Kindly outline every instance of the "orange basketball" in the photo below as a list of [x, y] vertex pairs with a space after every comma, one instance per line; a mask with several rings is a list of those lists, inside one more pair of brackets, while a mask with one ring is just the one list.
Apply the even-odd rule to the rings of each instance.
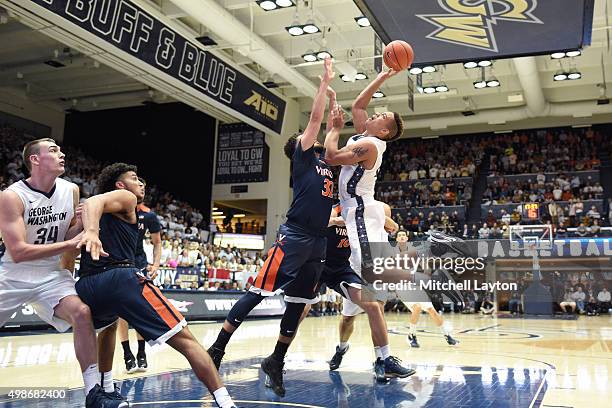
[[383, 59], [386, 66], [396, 71], [401, 71], [406, 69], [411, 66], [414, 58], [414, 52], [411, 46], [407, 42], [400, 40], [395, 40], [384, 47]]

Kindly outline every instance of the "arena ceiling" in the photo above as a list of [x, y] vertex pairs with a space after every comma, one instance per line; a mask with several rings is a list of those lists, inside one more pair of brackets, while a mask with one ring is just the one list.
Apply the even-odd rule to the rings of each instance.
[[[461, 63], [439, 66], [437, 72], [423, 75], [423, 84], [445, 84], [449, 89], [447, 93], [415, 94], [415, 112], [409, 111], [406, 74], [398, 75], [387, 82], [382, 89], [386, 96], [372, 102], [373, 107], [401, 112], [406, 120], [410, 134], [421, 135], [457, 133], [464, 131], [489, 130], [503, 131], [512, 128], [543, 125], [593, 123], [611, 120], [612, 110], [595, 102], [611, 96], [612, 63], [610, 52], [610, 0], [595, 0], [592, 43], [579, 57], [554, 60], [547, 55], [534, 57], [535, 61], [496, 60], [491, 68], [486, 68], [487, 78], [495, 77], [502, 85], [497, 88], [474, 89], [473, 83], [480, 78], [480, 69], [466, 70]], [[374, 30], [370, 27], [360, 27], [354, 18], [363, 15], [352, 0], [293, 0], [298, 6], [265, 11], [253, 0], [134, 0], [158, 9], [195, 37], [210, 37], [218, 44], [207, 47], [219, 52], [223, 57], [250, 71], [262, 81], [274, 81], [278, 86], [276, 92], [299, 101], [305, 124], [312, 101], [307, 82], [317, 85], [322, 62], [307, 63], [301, 56], [309, 50], [327, 50], [333, 55], [339, 72], [365, 72], [370, 78], [374, 77]], [[23, 91], [34, 101], [62, 109], [95, 110], [137, 105], [149, 101], [163, 103], [172, 99], [118, 72], [27, 27], [5, 12], [0, 14], [0, 88]], [[347, 107], [368, 81], [344, 82], [338, 78], [332, 83], [343, 105]], [[285, 30], [297, 19], [302, 25], [311, 20], [322, 30], [317, 34], [293, 37]], [[580, 80], [557, 82], [552, 80], [556, 72], [574, 70], [581, 72]], [[271, 67], [262, 56], [262, 51], [278, 53], [285, 62]], [[228, 28], [246, 29], [250, 35], [237, 39], [228, 34]], [[287, 81], [287, 70], [298, 71], [298, 80]], [[533, 111], [533, 100], [540, 104], [535, 115], [520, 110]], [[194, 4], [206, 11], [206, 16], [192, 8]], [[477, 113], [469, 118], [460, 114], [467, 111]], [[576, 105], [570, 103], [589, 102]]]

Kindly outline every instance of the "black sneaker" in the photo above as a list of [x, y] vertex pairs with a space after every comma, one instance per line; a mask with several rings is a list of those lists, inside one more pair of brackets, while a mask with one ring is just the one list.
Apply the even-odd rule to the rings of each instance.
[[433, 255], [437, 257], [446, 258], [456, 257], [458, 256], [476, 258], [477, 255], [475, 249], [477, 248], [473, 248], [467, 243], [461, 239], [435, 230], [431, 230], [426, 232], [428, 236], [427, 240], [431, 243], [431, 250]]
[[213, 346], [211, 346], [207, 351], [207, 352], [211, 358], [217, 370], [219, 370], [220, 365], [224, 356], [225, 352]]
[[124, 405], [127, 407], [130, 407], [128, 400], [120, 394], [120, 387], [116, 384], [114, 384], [114, 391], [109, 393], [105, 392], [107, 396], [111, 399], [119, 401], [123, 401], [128, 405]]
[[272, 358], [272, 356], [269, 356], [262, 361], [261, 366], [262, 370], [267, 376], [266, 380], [265, 385], [273, 390], [275, 394], [281, 397], [285, 397], [285, 389], [283, 383], [284, 366], [284, 362], [280, 362]]
[[388, 356], [384, 361], [384, 366], [385, 374], [384, 374], [386, 378], [405, 378], [412, 375], [416, 373], [416, 371], [412, 369], [402, 366], [401, 360], [393, 356]]
[[148, 366], [147, 359], [145, 354], [141, 354], [143, 355], [137, 355], [137, 361], [138, 371], [141, 372], [146, 372], [148, 368]]
[[338, 369], [342, 361], [344, 354], [348, 351], [349, 347], [348, 343], [346, 347], [344, 350], [340, 350], [340, 346], [336, 346], [336, 350], [334, 355], [330, 361], [329, 362], [329, 367], [331, 371]]
[[451, 335], [446, 335], [444, 336], [446, 340], [449, 345], [458, 345], [459, 343], [459, 341], [458, 341], [450, 336]]
[[420, 346], [417, 340], [417, 339], [416, 335], [410, 334], [408, 337], [408, 339], [412, 348], [419, 348]]
[[105, 393], [102, 387], [98, 384], [93, 388], [91, 389], [87, 395], [85, 404], [86, 408], [129, 408], [129, 403], [125, 400], [115, 399], [109, 394]]
[[374, 371], [375, 377], [377, 382], [384, 383], [389, 381], [385, 375], [385, 363], [383, 359], [379, 358], [378, 357], [374, 364]]
[[126, 372], [130, 374], [133, 373], [135, 373], [138, 369], [136, 362], [133, 356], [130, 357], [124, 360], [125, 362]]

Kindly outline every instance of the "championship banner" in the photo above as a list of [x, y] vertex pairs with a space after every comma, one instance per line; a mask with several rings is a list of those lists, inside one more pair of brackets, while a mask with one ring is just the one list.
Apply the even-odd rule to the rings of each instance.
[[235, 69], [229, 64], [179, 34], [129, 0], [88, 0], [29, 0], [73, 24], [74, 24], [156, 69], [184, 83], [204, 96], [224, 105], [234, 111], [244, 115], [277, 133], [281, 133], [286, 102], [261, 85]]
[[250, 182], [268, 182], [269, 158], [269, 148], [266, 143], [264, 133], [245, 124], [238, 124], [219, 125], [215, 178], [215, 184], [245, 183]]
[[[188, 320], [213, 320], [225, 318], [232, 307], [246, 292], [240, 291], [199, 291], [177, 290], [162, 290], [162, 292], [178, 311]], [[47, 326], [45, 322], [38, 318], [32, 306], [28, 305], [24, 305], [12, 315], [10, 319], [2, 328], [6, 328], [22, 326]], [[277, 296], [266, 297], [248, 316], [279, 316], [283, 314], [285, 309], [285, 304], [283, 296]]]
[[428, 65], [551, 53], [557, 51], [575, 50], [590, 44], [593, 15], [594, 0], [392, 0], [354, 0], [358, 6], [371, 23], [375, 31], [386, 44], [394, 40], [404, 40], [411, 44], [415, 52], [414, 65]]

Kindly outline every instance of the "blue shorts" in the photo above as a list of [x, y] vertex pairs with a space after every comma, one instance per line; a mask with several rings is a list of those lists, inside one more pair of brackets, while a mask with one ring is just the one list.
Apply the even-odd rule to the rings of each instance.
[[326, 249], [326, 238], [313, 235], [293, 224], [282, 224], [279, 229], [276, 242], [269, 250], [267, 258], [254, 283], [252, 290], [257, 293], [267, 295], [284, 291], [286, 301], [300, 303], [306, 300], [310, 303], [316, 299], [316, 288], [324, 266]]
[[187, 325], [184, 318], [152, 282], [148, 279], [136, 268], [117, 268], [80, 278], [75, 285], [78, 296], [90, 307], [95, 328], [98, 329], [106, 327], [112, 324], [119, 318], [126, 320], [151, 345], [164, 343]]
[[348, 287], [351, 286], [358, 288], [366, 284], [361, 277], [354, 272], [349, 263], [344, 264], [346, 265], [339, 265], [325, 266], [318, 284], [323, 285], [323, 284], [330, 288], [331, 288], [342, 296], [350, 300], [348, 293]]

